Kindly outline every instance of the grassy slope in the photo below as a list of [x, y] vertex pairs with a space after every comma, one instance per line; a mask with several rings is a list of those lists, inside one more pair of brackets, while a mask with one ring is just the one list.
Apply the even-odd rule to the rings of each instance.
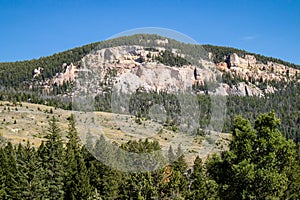
[[[215, 135], [213, 134], [205, 138], [187, 136], [179, 132], [175, 133], [164, 128], [161, 134], [157, 134], [161, 127], [161, 125], [150, 120], [142, 120], [142, 124], [137, 124], [134, 117], [126, 115], [121, 115], [102, 112], [97, 112], [95, 115], [101, 128], [103, 134], [112, 141], [114, 141], [120, 144], [132, 140], [149, 138], [151, 140], [156, 140], [159, 142], [163, 149], [168, 149], [170, 142], [177, 144], [182, 143], [183, 149], [187, 149], [186, 153], [186, 157], [189, 164], [191, 165], [196, 155], [200, 154], [200, 156], [204, 158], [211, 153], [219, 151], [223, 148], [227, 148], [228, 139], [230, 139], [230, 134]], [[68, 125], [67, 119], [72, 112], [47, 106], [27, 103], [22, 103], [22, 105], [13, 105], [12, 103], [0, 101], [0, 131], [3, 135], [4, 138], [10, 141], [14, 144], [22, 143], [24, 144], [28, 141], [35, 146], [39, 146], [44, 137], [48, 127], [48, 119], [53, 116], [59, 117], [59, 127], [61, 128], [64, 140], [67, 140], [66, 136], [66, 132]], [[85, 132], [86, 127], [78, 121], [77, 128], [80, 133]], [[79, 118], [84, 115], [85, 114], [76, 114]], [[51, 109], [54, 113], [49, 113]], [[172, 147], [175, 149], [178, 147]]]

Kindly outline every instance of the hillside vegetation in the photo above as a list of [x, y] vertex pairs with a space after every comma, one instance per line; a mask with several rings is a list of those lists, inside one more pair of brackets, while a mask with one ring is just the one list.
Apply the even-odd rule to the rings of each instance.
[[[106, 165], [95, 157], [102, 155], [110, 155], [106, 158], [117, 166], [133, 162], [142, 169], [146, 161], [151, 165], [151, 160], [130, 160], [130, 158], [122, 157], [122, 150], [138, 153], [146, 153], [151, 155], [161, 148], [157, 141], [141, 140], [129, 141], [120, 145], [116, 150], [107, 146], [104, 137], [100, 136], [94, 144], [81, 145], [79, 136], [80, 132], [76, 128], [76, 123], [72, 114], [68, 119], [68, 128], [63, 130], [67, 135], [68, 140], [66, 143], [62, 138], [62, 131], [58, 125], [58, 119], [53, 116], [48, 119], [48, 129], [44, 132], [45, 140], [39, 147], [35, 148], [29, 144], [14, 146], [10, 143], [2, 143], [0, 147], [0, 199], [42, 199], [46, 197], [50, 199], [196, 199], [300, 199], [300, 181], [300, 148], [290, 140], [284, 138], [277, 128], [280, 122], [273, 112], [258, 116], [253, 126], [248, 120], [241, 117], [235, 118], [232, 132], [233, 136], [228, 149], [219, 154], [214, 154], [204, 162], [200, 157], [196, 157], [192, 166], [188, 167], [180, 146], [177, 150], [169, 149], [168, 160], [165, 166], [151, 171], [135, 173], [128, 173]], [[119, 163], [119, 158], [125, 159]], [[179, 157], [174, 161], [174, 156]]]
[[[35, 60], [5, 63], [0, 63], [0, 100], [4, 101], [19, 102], [27, 102], [57, 107], [68, 110], [72, 110], [72, 98], [62, 96], [67, 90], [70, 90], [71, 84], [67, 83], [55, 88], [49, 95], [41, 90], [30, 89], [28, 84], [52, 78], [55, 74], [61, 72], [63, 63], [72, 63], [77, 64], [80, 68], [80, 59], [94, 50], [122, 45], [134, 45], [136, 44], [148, 46], [148, 49], [158, 45], [154, 40], [165, 38], [155, 35], [135, 35], [131, 36], [122, 37], [87, 45]], [[296, 81], [287, 83], [271, 81], [259, 83], [259, 87], [264, 88], [269, 85], [274, 86], [279, 89], [273, 94], [266, 94], [265, 97], [252, 97], [228, 96], [227, 101], [227, 113], [224, 126], [223, 131], [227, 132], [231, 129], [233, 117], [238, 114], [248, 118], [253, 122], [257, 116], [257, 112], [269, 112], [274, 110], [278, 116], [283, 120], [280, 129], [286, 138], [290, 138], [297, 142], [300, 138], [299, 123], [300, 125], [300, 109], [298, 103], [300, 100], [300, 83]], [[190, 56], [186, 59], [174, 56], [167, 50], [154, 59], [168, 65], [179, 66], [195, 61], [195, 59], [208, 57], [207, 52], [212, 52], [214, 61], [219, 62], [232, 53], [236, 53], [241, 56], [248, 54], [255, 55], [257, 60], [264, 63], [268, 61], [272, 61], [296, 68], [299, 68], [299, 66], [276, 59], [263, 56], [232, 48], [207, 45], [199, 46], [201, 45], [187, 44], [170, 39], [168, 43], [163, 45], [166, 49], [171, 48], [175, 48], [180, 49], [183, 54]], [[209, 124], [211, 112], [209, 106], [211, 101], [209, 95], [199, 95], [199, 103], [203, 104], [201, 114], [200, 124], [203, 129]], [[95, 100], [96, 104], [95, 109], [98, 111], [111, 112], [110, 97], [110, 91], [108, 87], [104, 96], [98, 95]], [[223, 81], [234, 87], [235, 84], [244, 81], [236, 77], [223, 75]], [[41, 75], [33, 80], [32, 75], [33, 70], [39, 67], [44, 68]], [[133, 114], [144, 114], [136, 112], [139, 110], [146, 110], [145, 103], [141, 102], [139, 107], [134, 108]], [[148, 96], [146, 99], [153, 98]]]
[[[155, 39], [165, 39], [163, 37], [155, 35], [139, 34], [141, 35], [126, 36], [86, 45], [49, 56], [27, 61], [9, 62], [4, 62], [0, 63], [0, 84], [1, 88], [10, 87], [17, 89], [27, 89], [25, 84], [32, 80], [32, 74], [34, 70], [39, 67], [45, 68], [42, 72], [42, 78], [45, 79], [53, 77], [56, 73], [60, 73], [62, 70], [62, 65], [65, 63], [69, 64], [72, 63], [78, 63], [81, 59], [83, 57], [94, 50], [123, 45], [144, 45], [150, 47], [160, 46], [155, 43]], [[224, 57], [232, 53], [236, 53], [241, 56], [247, 54], [255, 55], [259, 61], [264, 62], [271, 61], [291, 67], [300, 69], [300, 66], [282, 61], [282, 60], [251, 53], [241, 50], [233, 48], [208, 45], [199, 45], [182, 43], [175, 40], [169, 39], [169, 43], [162, 46], [169, 48], [169, 47], [181, 49], [182, 53], [190, 56], [193, 61], [199, 58], [208, 58], [207, 52], [212, 52], [214, 55], [213, 61], [220, 62]]]
[[[177, 144], [181, 143], [182, 147], [186, 150], [185, 154], [187, 163], [191, 165], [197, 154], [202, 158], [206, 158], [210, 154], [214, 152], [218, 152], [227, 148], [227, 139], [230, 138], [230, 134], [223, 133], [219, 135], [206, 135], [195, 134], [191, 136], [182, 133], [180, 129], [170, 126], [160, 124], [152, 120], [141, 117], [136, 117], [128, 115], [121, 115], [103, 112], [96, 112], [95, 116], [98, 123], [98, 128], [101, 129], [102, 133], [105, 137], [118, 144], [122, 144], [132, 140], [136, 140], [148, 138], [150, 140], [154, 140], [158, 142], [162, 148], [168, 148], [169, 143]], [[14, 104], [15, 103], [4, 101], [0, 101], [0, 131], [2, 139], [15, 145], [20, 143], [24, 145], [28, 142], [34, 147], [38, 147], [46, 138], [46, 132], [48, 129], [48, 122], [51, 117], [55, 117], [58, 120], [57, 125], [61, 129], [62, 139], [67, 142], [67, 127], [69, 116], [74, 112], [49, 106], [27, 103], [23, 102]], [[86, 127], [81, 123], [77, 123], [77, 129], [83, 133], [79, 135], [83, 140]], [[76, 117], [78, 118], [82, 115], [76, 114]]]
[[[165, 43], [158, 44], [157, 40], [166, 41], [162, 36], [142, 34], [117, 38], [87, 45], [35, 60], [4, 63], [0, 64], [0, 199], [144, 199], [300, 199], [300, 81], [296, 79], [289, 79], [289, 73], [285, 72], [286, 81], [258, 81], [257, 86], [262, 89], [271, 86], [276, 88], [273, 93], [266, 93], [262, 96], [245, 96], [231, 95], [220, 99], [226, 101], [226, 112], [222, 134], [209, 129], [213, 115], [212, 104], [219, 96], [212, 99], [207, 82], [197, 88], [192, 88], [197, 95], [196, 101], [199, 105], [199, 126], [188, 133], [180, 130], [181, 119], [177, 117], [184, 112], [176, 95], [162, 91], [158, 92], [138, 89], [125, 101], [129, 114], [112, 113], [112, 92], [109, 83], [111, 77], [106, 77], [101, 84], [103, 93], [97, 94], [91, 102], [87, 107], [93, 109], [91, 120], [87, 116], [87, 112], [80, 112], [72, 102], [72, 83], [56, 84], [53, 90], [46, 92], [42, 89], [42, 81], [49, 80], [62, 71], [64, 64], [74, 63], [78, 68], [82, 67], [81, 58], [95, 50], [123, 45], [142, 45], [160, 54], [149, 55], [153, 64], [160, 63], [178, 69], [184, 65], [198, 65], [199, 58], [208, 58], [210, 51], [214, 63], [223, 62], [229, 54], [235, 53], [243, 58], [246, 54], [254, 55], [258, 62], [265, 63], [270, 61], [290, 67], [300, 69], [298, 65], [232, 48], [204, 45], [186, 44], [170, 39]], [[155, 104], [164, 107], [166, 119], [162, 121], [151, 119], [150, 111]], [[224, 72], [223, 81], [232, 89], [239, 83], [245, 80]], [[43, 69], [40, 76], [33, 78], [33, 71], [39, 67]], [[147, 159], [139, 160], [139, 154], [148, 155]], [[167, 152], [166, 160], [162, 159], [162, 151]], [[112, 70], [108, 73], [113, 77], [117, 72]], [[160, 45], [164, 47], [164, 51], [156, 50]], [[173, 53], [174, 48], [180, 50], [177, 55]], [[153, 154], [159, 159], [152, 162]], [[133, 156], [125, 157], [129, 151]], [[131, 171], [132, 167], [136, 167], [137, 171]], [[246, 85], [250, 87], [250, 82], [245, 81]], [[29, 89], [30, 84], [37, 86]], [[104, 164], [103, 157], [108, 162]], [[196, 77], [196, 70], [192, 69]]]

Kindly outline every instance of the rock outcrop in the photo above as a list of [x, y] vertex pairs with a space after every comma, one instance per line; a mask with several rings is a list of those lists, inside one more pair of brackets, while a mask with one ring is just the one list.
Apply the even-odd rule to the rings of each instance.
[[35, 69], [34, 68], [33, 75], [33, 79], [39, 76], [40, 76], [41, 73], [44, 69], [40, 67], [39, 67]]
[[[94, 93], [99, 93], [103, 92], [105, 87], [111, 87], [113, 86], [123, 92], [135, 92], [138, 88], [142, 88], [148, 91], [167, 91], [171, 92], [190, 89], [196, 86], [200, 88], [206, 84], [218, 81], [222, 83], [218, 85], [225, 90], [224, 95], [257, 96], [264, 96], [265, 93], [273, 93], [277, 89], [268, 85], [264, 90], [257, 88], [257, 83], [268, 81], [286, 81], [297, 76], [300, 72], [299, 70], [276, 63], [270, 62], [264, 64], [260, 62], [252, 55], [244, 55], [242, 58], [235, 53], [228, 55], [223, 62], [215, 64], [208, 60], [200, 60], [201, 66], [185, 65], [180, 67], [176, 66], [168, 66], [153, 59], [161, 54], [161, 52], [166, 50], [163, 46], [168, 43], [168, 39], [156, 41], [160, 46], [153, 48], [147, 48], [138, 45], [126, 46], [120, 46], [102, 49], [92, 52], [81, 59], [80, 66], [76, 66], [71, 63], [70, 65], [64, 64], [62, 67], [62, 73], [56, 74], [56, 76], [44, 83], [46, 89], [51, 88], [51, 85], [61, 85], [66, 82], [71, 82], [76, 81], [78, 74], [88, 72], [90, 75], [84, 80], [93, 84], [88, 84], [90, 88]], [[239, 77], [240, 82], [230, 86], [224, 83], [220, 79], [223, 73], [229, 73], [234, 77]], [[170, 49], [174, 56], [186, 57], [179, 49]], [[38, 76], [42, 68], [34, 70], [34, 77]], [[212, 52], [208, 55], [212, 58]], [[88, 85], [81, 83], [83, 87]]]
[[288, 79], [292, 79], [296, 78], [296, 76], [300, 75], [300, 70], [296, 69], [280, 64], [272, 62], [267, 62], [267, 64], [262, 64], [264, 63], [257, 61], [254, 55], [246, 55], [243, 57], [239, 57], [235, 52], [228, 57], [227, 62], [221, 62], [217, 64], [217, 68], [221, 71], [226, 72], [230, 72], [234, 76], [253, 83], [258, 81], [259, 82], [266, 82], [274, 80], [275, 81], [288, 81]]
[[64, 68], [64, 71], [61, 73], [56, 74], [56, 76], [52, 79], [51, 84], [61, 85], [65, 82], [73, 82], [75, 79], [77, 75], [78, 70], [77, 66], [73, 65], [73, 63], [72, 63], [69, 65], [63, 64], [62, 68]]

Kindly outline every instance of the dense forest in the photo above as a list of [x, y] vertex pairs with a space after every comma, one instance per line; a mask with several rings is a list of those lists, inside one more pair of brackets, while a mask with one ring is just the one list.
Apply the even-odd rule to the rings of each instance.
[[[293, 139], [297, 144], [300, 140], [300, 106], [298, 102], [300, 101], [300, 83], [295, 82], [291, 82], [287, 84], [281, 83], [277, 83], [278, 87], [285, 87], [285, 89], [279, 90], [272, 94], [266, 94], [265, 97], [251, 96], [238, 96], [234, 95], [223, 98], [226, 102], [226, 114], [224, 117], [224, 121], [223, 132], [228, 132], [232, 129], [234, 116], [240, 115], [248, 119], [252, 122], [254, 122], [260, 112], [262, 113], [274, 111], [282, 119], [282, 123], [280, 124], [279, 129], [286, 138]], [[173, 128], [176, 129], [175, 125], [180, 125], [180, 121], [176, 117], [182, 114], [180, 103], [175, 95], [169, 94], [165, 92], [158, 93], [154, 92], [146, 92], [141, 89], [136, 91], [135, 93], [130, 96], [129, 107], [130, 114], [134, 115], [137, 117], [149, 118], [149, 111], [153, 105], [157, 104], [161, 106], [165, 109], [167, 115], [171, 120]], [[206, 129], [211, 122], [212, 109], [211, 100], [212, 102], [211, 95], [207, 94], [197, 95], [199, 106], [199, 124], [201, 128]], [[95, 110], [111, 112], [110, 100], [103, 101], [104, 98], [97, 97], [95, 101]], [[279, 84], [284, 84], [285, 86], [279, 86]], [[170, 121], [166, 124], [170, 125]]]
[[[264, 97], [250, 96], [240, 97], [242, 96], [226, 96], [226, 113], [224, 123], [223, 132], [228, 132], [231, 130], [233, 123], [232, 119], [233, 119], [235, 115], [242, 115], [252, 122], [255, 120], [259, 113], [269, 112], [274, 110], [278, 116], [283, 120], [279, 128], [283, 135], [288, 139], [292, 139], [296, 142], [300, 142], [300, 106], [298, 102], [300, 101], [300, 83], [294, 82], [289, 83], [278, 87], [285, 87], [285, 89], [279, 90], [272, 94], [268, 94]], [[139, 90], [131, 96], [129, 103], [129, 110], [131, 114], [140, 117], [148, 117], [149, 110], [153, 105], [158, 104], [163, 105], [171, 119], [175, 116], [180, 114], [180, 106], [176, 96], [165, 93], [158, 94], [154, 92], [150, 93], [143, 92], [143, 90]], [[45, 99], [37, 94], [25, 92], [21, 93], [9, 91], [5, 92], [1, 91], [0, 94], [0, 100], [15, 102], [28, 102], [63, 108], [63, 109], [72, 110], [72, 100], [69, 98], [49, 98]], [[211, 112], [211, 97], [207, 94], [202, 95], [198, 95], [199, 106], [200, 110], [200, 119], [199, 123], [201, 128], [205, 128], [210, 122]], [[105, 96], [97, 95], [94, 102], [94, 107], [96, 111], [112, 112], [111, 99], [111, 92], [108, 90]], [[277, 83], [278, 85], [285, 83]]]
[[[187, 166], [185, 159], [179, 148], [177, 151], [169, 150], [169, 160], [178, 153], [178, 159], [169, 163], [165, 167], [149, 172], [132, 173], [119, 171], [105, 165], [94, 157], [87, 148], [81, 144], [76, 127], [74, 116], [69, 116], [68, 137], [68, 142], [62, 140], [61, 131], [57, 125], [57, 119], [54, 117], [49, 120], [49, 126], [45, 141], [38, 148], [28, 145], [13, 145], [2, 140], [0, 151], [0, 199], [143, 199], [284, 199], [300, 199], [300, 146], [291, 141], [284, 138], [278, 129], [280, 122], [273, 112], [258, 116], [254, 123], [240, 116], [235, 117], [232, 129], [232, 138], [228, 150], [221, 153], [212, 155], [205, 161], [198, 157], [194, 160], [194, 166]], [[141, 140], [128, 142], [118, 147], [125, 150], [138, 153], [151, 152], [159, 149], [160, 145], [156, 141]], [[103, 151], [103, 137], [99, 136], [92, 149]], [[112, 159], [119, 152], [112, 152], [108, 154]]]

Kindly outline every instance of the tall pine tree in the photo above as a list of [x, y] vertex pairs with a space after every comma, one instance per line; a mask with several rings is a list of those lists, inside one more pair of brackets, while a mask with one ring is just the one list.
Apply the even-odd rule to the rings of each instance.
[[65, 199], [75, 200], [78, 199], [88, 199], [91, 194], [91, 187], [87, 169], [81, 151], [80, 140], [75, 125], [75, 119], [73, 114], [69, 118], [68, 133], [67, 137], [69, 140], [67, 144], [66, 152], [65, 179]]
[[46, 140], [45, 145], [40, 146], [40, 152], [42, 164], [41, 166], [43, 170], [43, 180], [45, 180], [44, 184], [45, 190], [44, 197], [55, 200], [63, 199], [64, 197], [64, 159], [65, 161], [64, 152], [62, 138], [60, 130], [58, 126], [58, 120], [53, 116], [49, 121], [49, 125], [48, 132], [46, 136]]
[[287, 141], [282, 135], [277, 128], [280, 122], [275, 116], [274, 112], [260, 115], [256, 121], [253, 128], [251, 124], [248, 120], [238, 117], [235, 120], [231, 142], [229, 146], [230, 150], [222, 153], [221, 157], [214, 155], [207, 163], [208, 174], [220, 185], [220, 196], [224, 199], [283, 199], [288, 188], [289, 178], [289, 172], [292, 168], [294, 161], [295, 149], [292, 141]]

